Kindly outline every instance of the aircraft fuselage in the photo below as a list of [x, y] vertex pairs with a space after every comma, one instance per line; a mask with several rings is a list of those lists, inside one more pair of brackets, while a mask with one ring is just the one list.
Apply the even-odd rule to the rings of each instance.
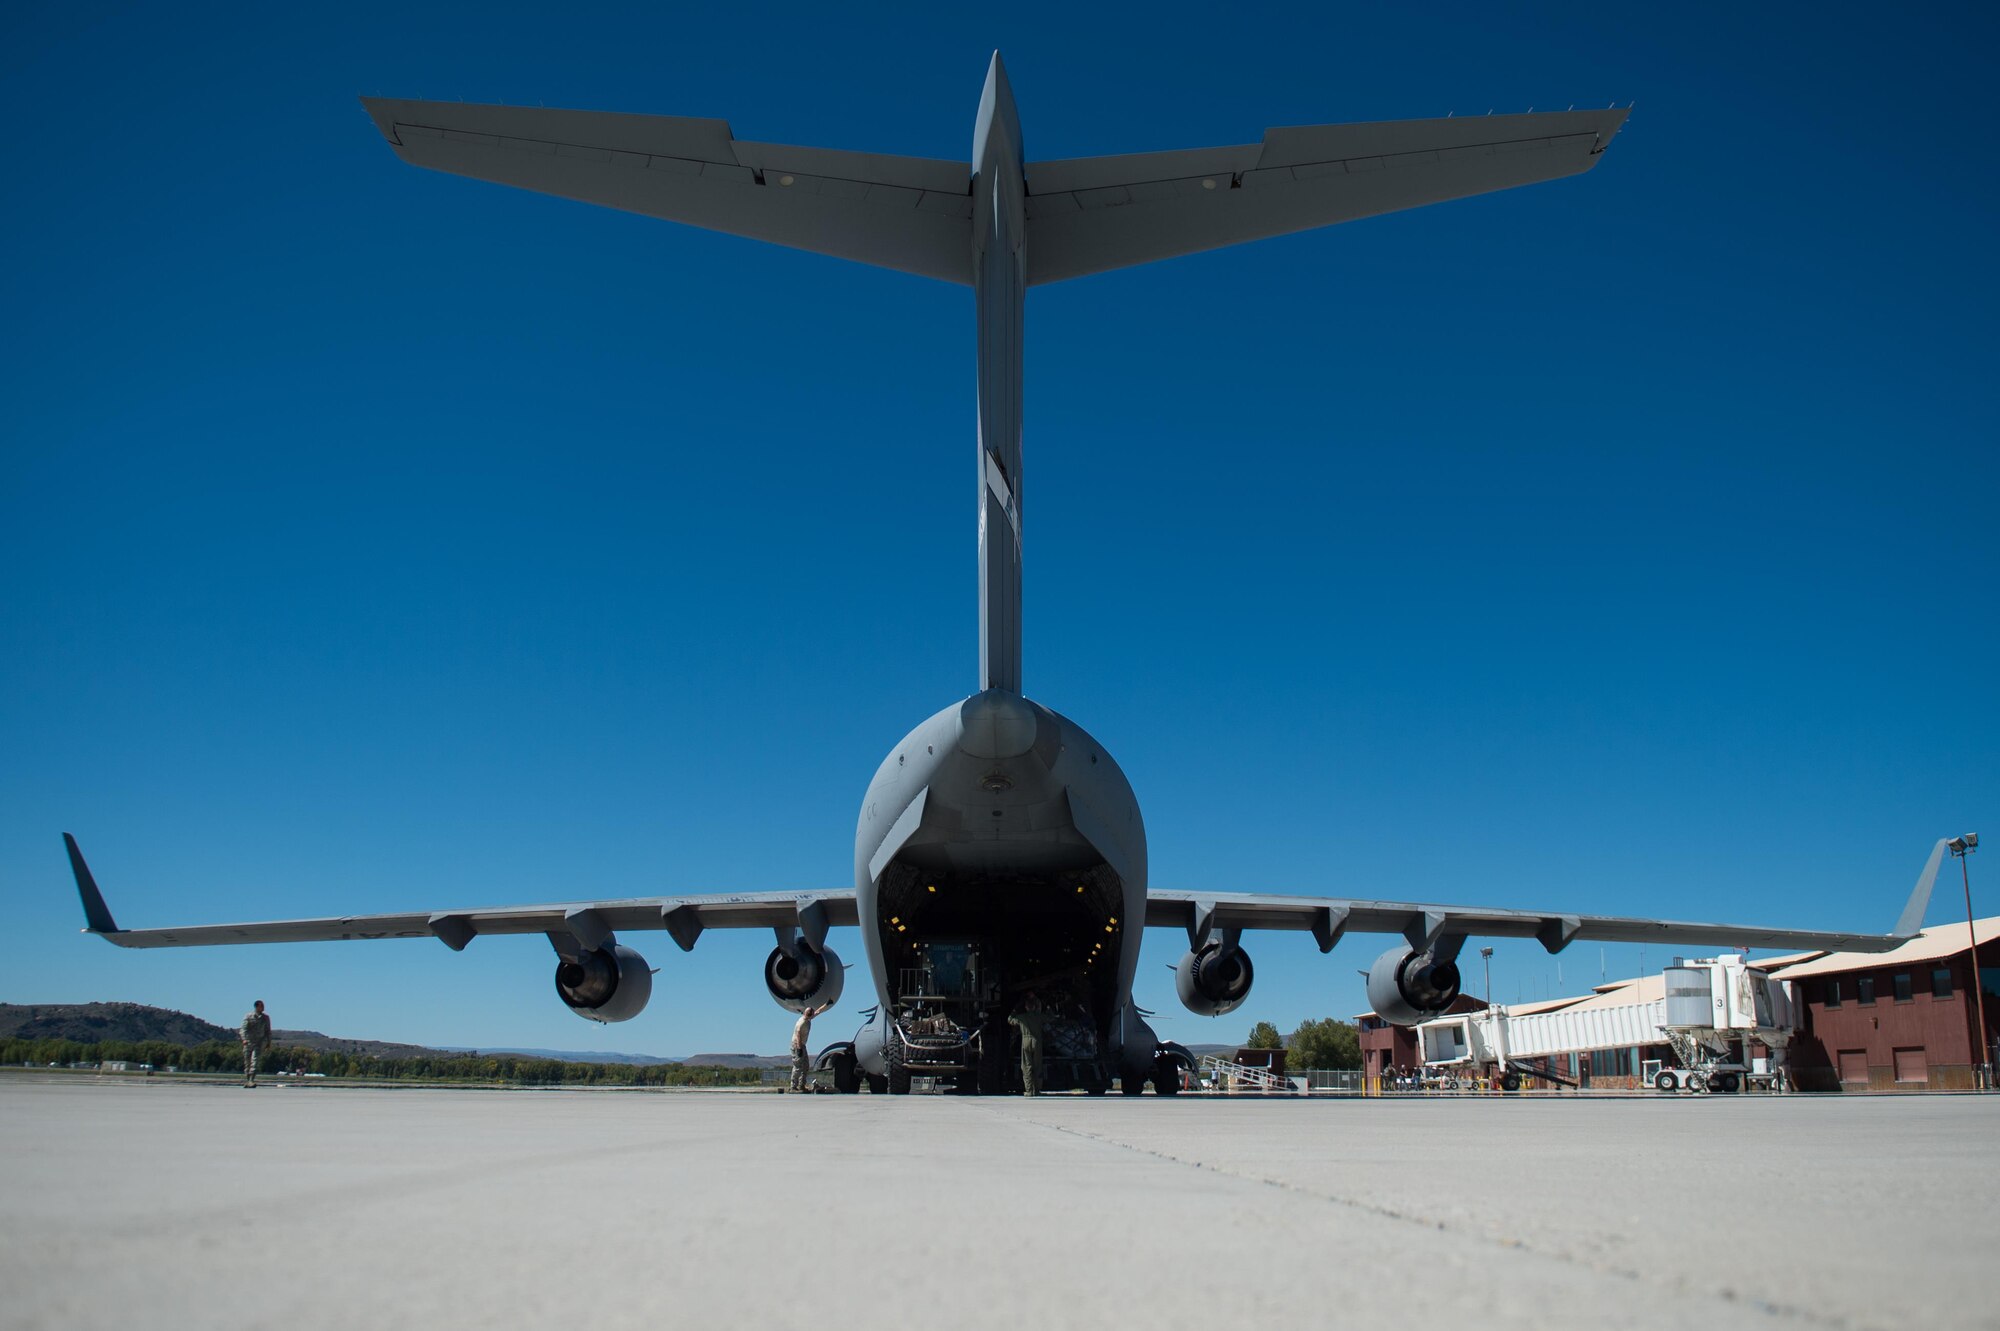
[[1112, 756], [1078, 724], [1017, 694], [991, 689], [938, 712], [915, 729], [883, 760], [868, 788], [857, 824], [855, 878], [862, 939], [881, 1011], [857, 1050], [865, 1067], [878, 1074], [882, 1025], [904, 999], [929, 943], [973, 943], [998, 994], [999, 1017], [1031, 991], [1051, 1006], [1084, 1007], [1113, 1061], [1139, 1075], [1151, 1066], [1155, 1040], [1131, 1004], [1147, 894], [1147, 852], [1142, 816], [1130, 784]]
[[1031, 992], [1052, 1007], [1086, 1012], [1103, 1046], [1138, 1074], [1152, 1065], [1154, 1037], [1130, 1006], [1146, 899], [1146, 844], [1137, 801], [1118, 764], [1080, 726], [1021, 695], [1022, 374], [1027, 187], [1019, 119], [1003, 66], [995, 55], [982, 94], [972, 142], [972, 268], [975, 285], [981, 692], [925, 720], [886, 757], [867, 790], [857, 829], [854, 866], [859, 918], [881, 1012], [856, 1045], [863, 1066], [878, 1074], [884, 1024], [913, 984], [927, 943], [974, 945], [996, 1003], [981, 1010], [1000, 1017]]

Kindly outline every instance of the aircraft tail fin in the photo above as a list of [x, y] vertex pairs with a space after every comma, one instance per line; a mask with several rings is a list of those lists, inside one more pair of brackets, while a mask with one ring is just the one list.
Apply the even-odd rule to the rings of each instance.
[[64, 832], [64, 839], [84, 911], [89, 932], [99, 934], [115, 934], [120, 932], [109, 910], [74, 837]]

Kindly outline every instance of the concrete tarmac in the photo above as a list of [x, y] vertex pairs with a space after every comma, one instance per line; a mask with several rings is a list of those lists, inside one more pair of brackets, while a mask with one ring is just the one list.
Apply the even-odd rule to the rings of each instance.
[[854, 1097], [684, 1092], [503, 1092], [228, 1086], [0, 1075], [0, 1328], [589, 1326], [592, 1331], [669, 1326], [1201, 1327], [1278, 1319], [1377, 1326], [2000, 1327], [1994, 1272], [1996, 1097], [1327, 1100]]

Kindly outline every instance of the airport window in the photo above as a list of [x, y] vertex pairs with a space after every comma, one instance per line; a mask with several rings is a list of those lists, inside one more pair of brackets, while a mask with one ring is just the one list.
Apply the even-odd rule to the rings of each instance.
[[1934, 968], [1931, 977], [1931, 991], [1934, 999], [1946, 999], [1952, 997], [1953, 992], [1951, 970], [1947, 967]]
[[1594, 1051], [1588, 1055], [1591, 1075], [1597, 1077], [1629, 1076], [1633, 1074], [1633, 1050], [1629, 1048]]
[[1829, 1008], [1838, 1008], [1841, 1004], [1841, 981], [1836, 977], [1826, 981], [1824, 989], [1824, 1007]]
[[1913, 988], [1912, 977], [1908, 972], [1898, 972], [1893, 977], [1894, 1000], [1899, 1003], [1912, 1002]]
[[1863, 976], [1857, 978], [1857, 1002], [1861, 1005], [1873, 1005], [1875, 1001], [1875, 981], [1873, 976]]

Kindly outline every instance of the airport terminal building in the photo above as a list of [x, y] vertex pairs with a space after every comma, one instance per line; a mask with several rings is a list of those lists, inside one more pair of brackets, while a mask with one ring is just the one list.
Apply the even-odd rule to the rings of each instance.
[[1968, 925], [1961, 923], [1931, 927], [1894, 951], [1880, 954], [1816, 953], [1751, 963], [1790, 985], [1799, 1024], [1788, 1061], [1794, 1084], [1801, 1090], [1842, 1091], [1974, 1088], [1974, 1067], [1978, 1062], [1979, 989], [1984, 989], [1984, 1044], [1990, 1064], [2000, 1016], [2000, 917], [1988, 917], [1971, 926], [1978, 938], [1976, 977]]
[[[1983, 996], [1985, 1063], [2000, 1062], [2000, 916], [1975, 922], [1935, 926], [1888, 953], [1810, 952], [1730, 963], [1730, 974], [1763, 973], [1784, 993], [1771, 1001], [1784, 1011], [1763, 1034], [1787, 1047], [1781, 1060], [1761, 1040], [1741, 1031], [1733, 1049], [1743, 1066], [1761, 1075], [1781, 1067], [1795, 1091], [1843, 1092], [1975, 1089]], [[1523, 1074], [1547, 1073], [1541, 1085], [1633, 1090], [1652, 1084], [1660, 1068], [1678, 1064], [1663, 1022], [1667, 993], [1665, 976], [1655, 974], [1598, 986], [1588, 994], [1496, 1008], [1512, 1048], [1533, 1053], [1508, 1065]], [[1464, 1014], [1486, 1012], [1486, 1003], [1462, 996], [1446, 1014], [1415, 1028], [1397, 1028], [1371, 1012], [1356, 1017], [1367, 1088], [1374, 1093], [1395, 1068], [1463, 1069], [1489, 1075], [1498, 1069], [1479, 1065], [1478, 1040]], [[1977, 966], [1970, 941], [1977, 934]]]

